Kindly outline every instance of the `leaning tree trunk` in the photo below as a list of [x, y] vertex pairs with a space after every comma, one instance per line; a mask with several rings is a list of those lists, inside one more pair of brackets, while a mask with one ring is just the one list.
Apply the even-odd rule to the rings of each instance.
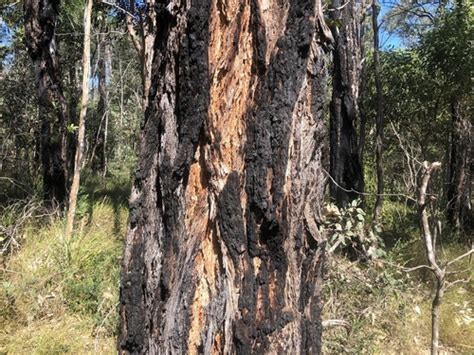
[[67, 152], [65, 125], [68, 121], [68, 110], [61, 83], [60, 77], [59, 60], [55, 38], [55, 32], [58, 14], [59, 0], [24, 0], [25, 21], [25, 38], [28, 51], [34, 63], [37, 77], [37, 81], [39, 105], [39, 114], [41, 123], [40, 138], [41, 159], [43, 174], [43, 194], [45, 203], [53, 207], [58, 205], [63, 206], [66, 198]]
[[121, 353], [177, 354], [216, 353], [299, 353], [318, 354], [321, 349], [321, 288], [325, 241], [318, 228], [325, 181], [321, 157], [327, 153], [323, 109], [326, 92], [325, 54], [321, 47], [332, 38], [323, 20], [321, 2], [309, 0], [279, 2], [255, 0], [193, 0], [185, 3], [177, 2], [158, 8], [155, 52], [150, 98], [141, 132], [140, 158], [131, 197], [130, 217], [121, 281], [121, 333], [119, 347]]
[[451, 109], [452, 119], [452, 132], [449, 175], [449, 182], [447, 192], [447, 218], [452, 228], [459, 231], [462, 229], [464, 220], [472, 213], [470, 187], [471, 182], [472, 140], [472, 125], [468, 119], [464, 117], [461, 108], [460, 102], [456, 99], [452, 99]]
[[332, 18], [335, 23], [333, 30], [336, 43], [334, 51], [333, 84], [332, 97], [330, 108], [330, 174], [333, 180], [330, 186], [331, 196], [339, 206], [343, 206], [360, 196], [356, 191], [362, 191], [364, 186], [362, 168], [359, 152], [359, 145], [356, 128], [356, 122], [360, 118], [358, 102], [359, 98], [359, 86], [361, 74], [361, 21], [364, 9], [363, 3], [352, 1], [348, 3], [338, 0], [333, 0]]

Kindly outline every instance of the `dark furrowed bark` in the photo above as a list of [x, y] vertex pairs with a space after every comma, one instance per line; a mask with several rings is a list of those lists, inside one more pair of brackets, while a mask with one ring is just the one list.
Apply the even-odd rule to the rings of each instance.
[[251, 1], [218, 1], [198, 0], [186, 5], [177, 2], [158, 9], [153, 76], [149, 102], [142, 128], [140, 161], [131, 198], [130, 222], [122, 271], [120, 352], [125, 353], [274, 353], [283, 351], [293, 353], [320, 353], [321, 305], [320, 292], [325, 241], [318, 229], [325, 182], [321, 162], [326, 147], [326, 136], [322, 116], [326, 86], [325, 52], [320, 48], [327, 39], [327, 29], [322, 18], [321, 5], [308, 0], [288, 3]]
[[463, 230], [467, 232], [473, 227], [469, 225], [469, 218], [472, 217], [471, 195], [472, 157], [472, 125], [464, 115], [461, 108], [461, 103], [454, 97], [451, 104], [452, 127], [449, 174], [449, 182], [447, 192], [447, 219], [452, 228], [459, 232]]
[[58, 205], [64, 206], [66, 195], [66, 183], [67, 168], [65, 162], [67, 153], [66, 148], [66, 137], [65, 126], [67, 122], [68, 109], [61, 85], [59, 62], [55, 38], [55, 31], [58, 14], [59, 0], [24, 0], [25, 18], [25, 34], [27, 49], [34, 63], [37, 77], [39, 108], [39, 114], [41, 122], [41, 158], [43, 174], [43, 185], [44, 199], [47, 205], [54, 206]]
[[[362, 4], [353, 1], [344, 5], [340, 1], [334, 0], [333, 5], [332, 19], [340, 21], [341, 25], [333, 29], [336, 42], [334, 53], [333, 84], [333, 90], [330, 111], [330, 145], [331, 149], [330, 166], [330, 174], [336, 183], [330, 185], [331, 196], [339, 206], [344, 206], [349, 202], [359, 197], [355, 191], [349, 192], [344, 190], [362, 191], [364, 186], [362, 168], [356, 124], [360, 117], [358, 102], [359, 98], [359, 86], [361, 70], [360, 24], [364, 9]], [[339, 10], [342, 4], [343, 8]]]

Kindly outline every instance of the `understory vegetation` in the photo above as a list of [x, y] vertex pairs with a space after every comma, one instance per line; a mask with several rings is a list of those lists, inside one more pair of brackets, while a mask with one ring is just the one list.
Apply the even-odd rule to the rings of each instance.
[[[80, 195], [76, 233], [68, 241], [63, 238], [64, 220], [55, 214], [45, 215], [36, 200], [20, 201], [2, 210], [3, 238], [8, 238], [7, 230], [16, 230], [9, 242], [10, 255], [2, 260], [1, 270], [0, 307], [1, 311], [0, 352], [12, 354], [39, 354], [82, 353], [115, 354], [116, 348], [120, 263], [127, 219], [128, 183], [122, 178], [100, 178], [90, 177]], [[344, 320], [342, 325], [328, 325], [323, 334], [324, 354], [420, 354], [428, 352], [430, 344], [432, 278], [429, 272], [419, 269], [407, 274], [400, 266], [410, 267], [424, 264], [425, 254], [418, 230], [405, 206], [387, 203], [383, 216], [395, 230], [386, 230], [380, 234], [388, 246], [383, 256], [364, 263], [335, 253], [329, 256], [326, 268], [324, 291], [324, 320]], [[454, 285], [447, 291], [442, 308], [441, 336], [442, 350], [450, 354], [470, 354], [474, 349], [474, 281]], [[457, 243], [441, 243], [439, 253], [442, 260], [452, 260], [466, 248]], [[456, 278], [474, 277], [474, 271], [470, 259], [466, 258], [456, 266]], [[16, 229], [26, 212], [28, 218]]]
[[[105, 354], [146, 352], [147, 347], [164, 354], [179, 349], [240, 349], [260, 353], [280, 346], [277, 332], [301, 353], [322, 347], [325, 354], [474, 354], [474, 219], [473, 202], [474, 144], [472, 79], [474, 75], [474, 8], [466, 0], [242, 1], [185, 1], [185, 7], [178, 1], [0, 0], [0, 354]], [[223, 321], [218, 310], [230, 303], [236, 310]], [[236, 285], [224, 284], [234, 274]], [[184, 341], [173, 334], [188, 334]]]
[[[76, 232], [69, 238], [64, 238], [64, 219], [53, 213], [45, 214], [37, 201], [19, 201], [2, 210], [3, 238], [9, 238], [9, 256], [1, 263], [0, 318], [0, 352], [11, 354], [57, 354], [68, 353], [79, 354], [86, 353], [115, 354], [118, 316], [118, 299], [120, 264], [127, 217], [127, 204], [128, 184], [102, 179], [96, 179], [88, 184], [80, 196]], [[20, 228], [16, 228], [19, 219], [23, 218], [24, 212], [29, 215]], [[15, 229], [14, 236], [8, 233]]]

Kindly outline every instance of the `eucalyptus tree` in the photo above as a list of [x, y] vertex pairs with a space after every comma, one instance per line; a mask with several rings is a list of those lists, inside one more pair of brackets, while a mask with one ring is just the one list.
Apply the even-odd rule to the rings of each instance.
[[24, 21], [26, 46], [35, 66], [41, 128], [39, 133], [40, 139], [41, 160], [43, 173], [43, 193], [45, 202], [50, 206], [65, 205], [67, 195], [67, 166], [66, 162], [67, 156], [66, 129], [69, 114], [61, 80], [60, 66], [56, 40], [56, 28], [59, 12], [59, 0], [24, 0], [24, 6], [25, 16]]
[[438, 78], [446, 104], [450, 106], [451, 116], [451, 143], [450, 148], [448, 186], [446, 193], [447, 201], [447, 217], [448, 221], [454, 229], [458, 230], [467, 225], [472, 216], [471, 193], [473, 166], [473, 125], [469, 113], [473, 108], [471, 79], [474, 73], [474, 53], [472, 47], [472, 39], [474, 35], [474, 11], [471, 6], [459, 0], [454, 7], [442, 13], [435, 23], [432, 29], [423, 36], [420, 47], [426, 68]]
[[332, 30], [335, 40], [335, 46], [333, 54], [332, 93], [330, 109], [330, 172], [333, 182], [330, 186], [331, 197], [342, 206], [359, 197], [364, 188], [359, 139], [357, 132], [357, 125], [360, 125], [359, 96], [361, 82], [362, 64], [362, 32], [361, 28], [365, 15], [367, 5], [364, 0], [345, 3], [338, 0], [333, 0], [331, 11]]
[[384, 114], [384, 100], [381, 76], [380, 49], [380, 38], [379, 33], [380, 27], [378, 19], [380, 10], [380, 6], [378, 2], [374, 0], [372, 4], [372, 17], [373, 39], [373, 57], [374, 73], [376, 93], [376, 109], [375, 128], [376, 132], [375, 139], [376, 160], [377, 192], [374, 210], [374, 221], [378, 222], [381, 216], [384, 197], [384, 165], [383, 161], [384, 143], [384, 127], [385, 123]]
[[166, 6], [157, 6], [151, 88], [144, 120], [141, 125], [139, 162], [131, 195], [130, 218], [123, 263], [121, 286], [121, 322], [120, 349], [121, 353], [320, 353], [321, 349], [321, 291], [325, 238], [319, 228], [325, 183], [323, 164], [327, 149], [324, 115], [327, 73], [325, 50], [332, 41], [332, 35], [324, 20], [321, 2], [304, 0], [282, 2], [193, 0], [186, 3], [171, 2]]

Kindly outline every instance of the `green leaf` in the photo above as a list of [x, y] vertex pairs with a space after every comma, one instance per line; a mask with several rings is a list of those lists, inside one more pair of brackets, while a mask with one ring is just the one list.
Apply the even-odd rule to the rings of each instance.
[[75, 125], [72, 123], [68, 125], [67, 124], [67, 129], [68, 133], [74, 133], [79, 127]]

